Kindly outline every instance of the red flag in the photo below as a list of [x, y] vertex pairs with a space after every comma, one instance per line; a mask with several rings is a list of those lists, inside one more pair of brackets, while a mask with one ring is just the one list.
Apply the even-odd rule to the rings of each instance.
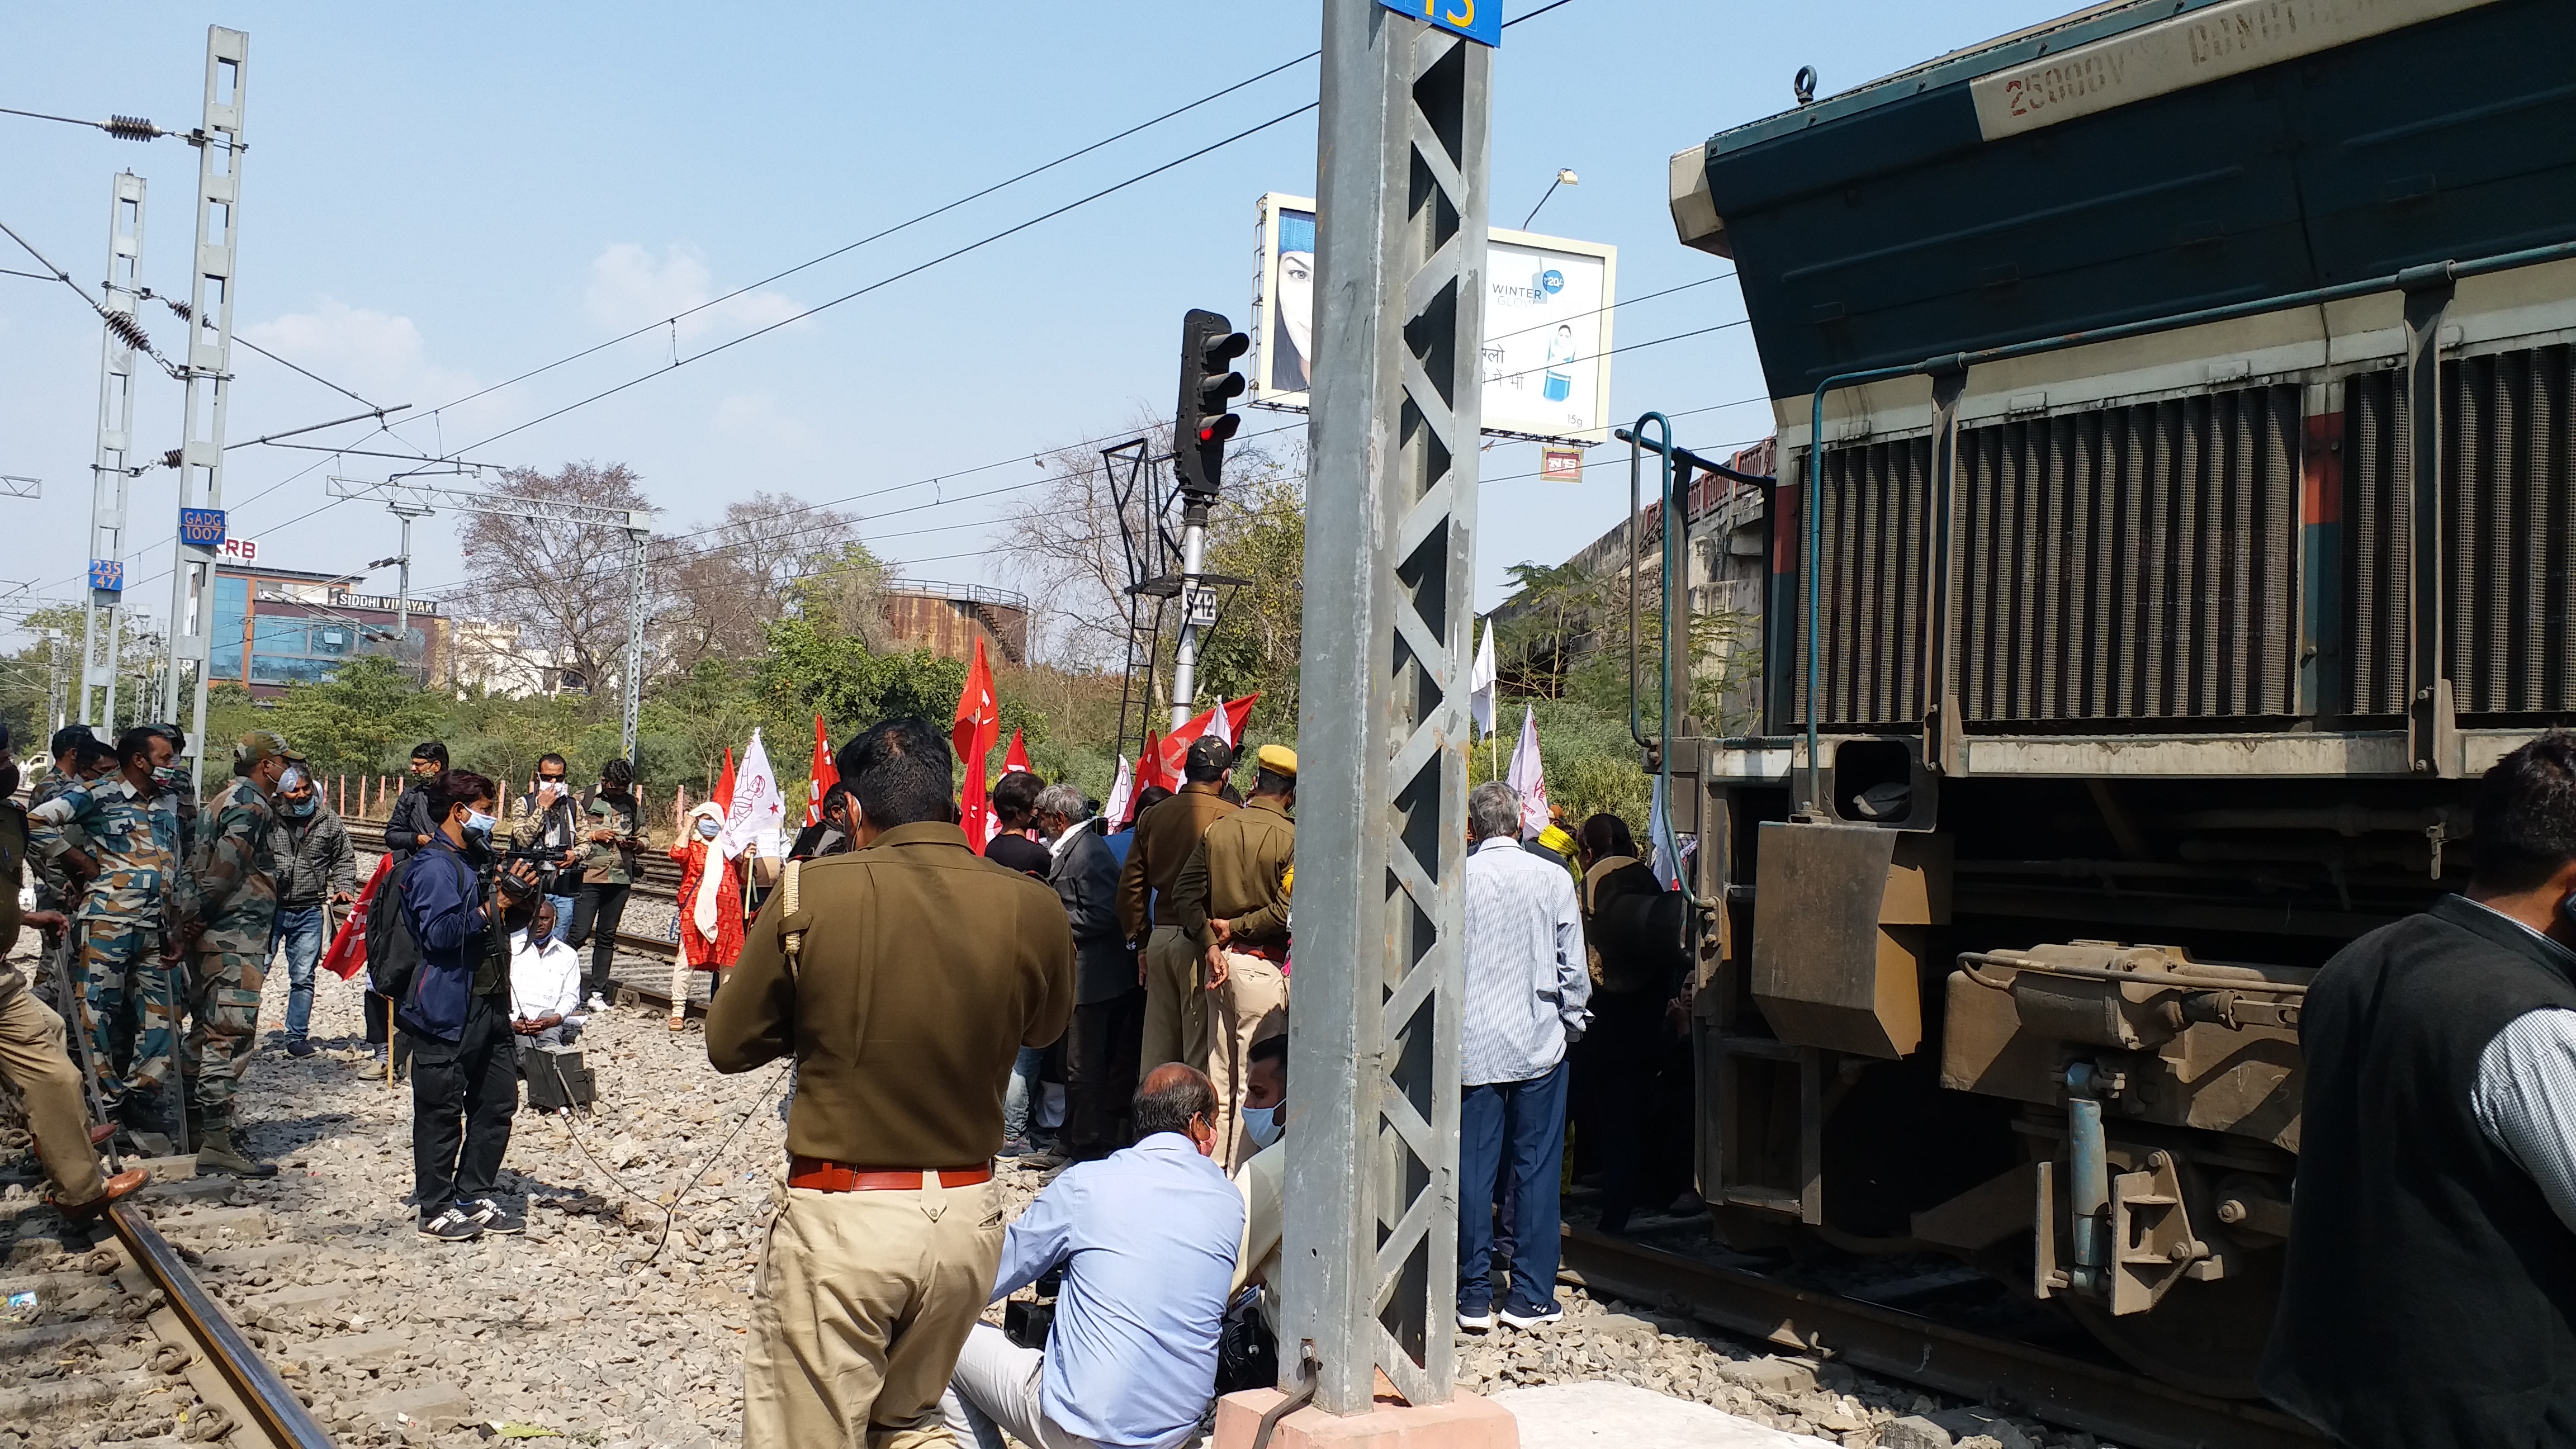
[[1215, 709], [1211, 708], [1192, 717], [1163, 737], [1155, 755], [1157, 782], [1176, 792], [1185, 780], [1184, 766], [1189, 747], [1203, 734], [1207, 733], [1215, 715]]
[[810, 770], [809, 801], [805, 822], [809, 827], [822, 823], [824, 799], [833, 786], [839, 783], [836, 763], [828, 742], [822, 717], [817, 713], [814, 723], [815, 736], [813, 757]]
[[1221, 726], [1228, 743], [1240, 750], [1249, 716], [1260, 695], [1259, 690], [1249, 695], [1224, 702], [1222, 706]]
[[992, 834], [994, 822], [989, 803], [986, 758], [998, 739], [998, 703], [982, 637], [978, 637], [952, 725], [952, 745], [965, 769], [960, 805], [960, 824], [971, 846], [979, 855]]
[[721, 813], [729, 812], [734, 791], [735, 779], [735, 765], [729, 746], [724, 751], [722, 771], [711, 799]]
[[379, 887], [391, 869], [394, 859], [390, 852], [379, 857], [379, 864], [358, 896], [357, 901], [333, 938], [320, 964], [346, 981], [354, 977], [366, 964], [365, 923]]
[[1159, 737], [1150, 729], [1145, 737], [1144, 746], [1138, 758], [1137, 773], [1137, 789], [1139, 793], [1150, 787], [1170, 788], [1162, 777]]
[[1015, 729], [1004, 761], [1003, 770], [1005, 774], [1017, 772], [1032, 773], [1032, 766], [1024, 744], [1022, 733], [1019, 729]]

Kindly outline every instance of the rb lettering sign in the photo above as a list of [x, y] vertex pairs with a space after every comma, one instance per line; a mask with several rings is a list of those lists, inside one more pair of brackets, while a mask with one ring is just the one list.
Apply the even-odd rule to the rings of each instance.
[[1502, 22], [1502, 0], [1380, 0], [1384, 6], [1489, 47], [1498, 47]]

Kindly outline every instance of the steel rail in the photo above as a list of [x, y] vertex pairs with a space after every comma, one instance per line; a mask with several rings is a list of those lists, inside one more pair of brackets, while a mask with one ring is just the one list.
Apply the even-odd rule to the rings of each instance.
[[1875, 1304], [1804, 1288], [1569, 1225], [1563, 1229], [1562, 1274], [1589, 1290], [1647, 1305], [1677, 1301], [1704, 1323], [1806, 1354], [1981, 1402], [2001, 1402], [2053, 1423], [2105, 1436], [2138, 1449], [2200, 1449], [2215, 1444], [2247, 1449], [2314, 1449], [2329, 1442], [2306, 1425], [2265, 1405], [2212, 1398], [2033, 1346], [1987, 1336]]
[[272, 1442], [287, 1449], [333, 1449], [333, 1441], [188, 1268], [185, 1262], [133, 1203], [120, 1201], [108, 1209], [109, 1222], [133, 1262], [164, 1296], [170, 1308], [251, 1413], [258, 1429]]

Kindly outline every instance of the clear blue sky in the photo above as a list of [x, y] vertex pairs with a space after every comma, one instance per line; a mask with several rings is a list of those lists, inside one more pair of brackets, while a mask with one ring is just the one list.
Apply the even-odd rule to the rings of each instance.
[[[206, 23], [251, 35], [237, 331], [373, 400], [419, 406], [402, 437], [435, 451], [472, 443], [760, 325], [870, 283], [1291, 109], [1316, 93], [1312, 61], [1061, 168], [683, 323], [433, 418], [428, 409], [843, 244], [1315, 47], [1314, 0], [1245, 5], [493, 6], [139, 4], [11, 7], [0, 28], [12, 64], [0, 105], [85, 117], [125, 112], [182, 130], [197, 121]], [[993, 520], [1018, 494], [958, 500], [1040, 477], [1025, 461], [932, 486], [919, 481], [1102, 435], [1171, 404], [1178, 313], [1195, 305], [1247, 316], [1255, 199], [1266, 189], [1312, 194], [1315, 126], [1309, 114], [869, 296], [492, 443], [478, 457], [550, 469], [569, 459], [629, 463], [676, 529], [758, 489], [857, 501], [879, 551], [915, 578], [992, 581]], [[1515, 226], [1560, 166], [1582, 177], [1548, 202], [1537, 229], [1619, 245], [1621, 295], [1639, 296], [1727, 270], [1675, 243], [1665, 208], [1666, 157], [1720, 128], [1789, 107], [1794, 69], [1816, 65], [1826, 93], [2061, 12], [2072, 0], [1860, 1], [1759, 6], [1715, 0], [1576, 0], [1507, 33], [1495, 80], [1494, 221]], [[99, 327], [61, 287], [0, 276], [0, 473], [42, 476], [42, 501], [0, 501], [17, 543], [0, 576], [71, 595], [85, 556]], [[173, 139], [138, 145], [79, 129], [0, 115], [0, 217], [88, 285], [102, 276], [110, 173], [131, 166], [151, 182], [145, 280], [184, 296], [196, 153]], [[324, 475], [399, 466], [260, 447], [232, 452], [226, 497], [270, 563], [339, 571], [395, 551], [396, 521], [369, 504], [325, 508]], [[1539, 484], [1531, 446], [1490, 448], [1481, 498], [1480, 607], [1492, 606], [1509, 563], [1559, 560], [1615, 522], [1625, 507], [1624, 448], [1595, 449], [1584, 485]], [[1748, 336], [1741, 327], [1617, 357], [1613, 412], [1706, 408], [1762, 392]], [[353, 412], [344, 398], [238, 348], [233, 440]], [[163, 612], [176, 475], [161, 470], [134, 485], [134, 602]], [[1619, 311], [1623, 346], [1741, 318], [1734, 284], [1723, 280]], [[156, 374], [138, 395], [137, 448], [156, 453], [177, 443], [181, 389]], [[1760, 438], [1769, 414], [1757, 404], [1689, 418], [1683, 440], [1708, 448]], [[462, 578], [448, 519], [421, 525], [416, 587]], [[181, 339], [176, 318], [146, 315], [165, 351]], [[321, 437], [378, 449], [356, 425]]]

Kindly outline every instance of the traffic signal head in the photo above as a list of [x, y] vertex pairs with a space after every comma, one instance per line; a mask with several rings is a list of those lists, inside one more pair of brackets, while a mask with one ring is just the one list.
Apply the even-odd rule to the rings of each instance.
[[1183, 492], [1211, 498], [1220, 490], [1224, 446], [1240, 426], [1240, 417], [1228, 410], [1232, 400], [1246, 391], [1246, 379], [1231, 366], [1250, 347], [1249, 339], [1220, 314], [1194, 308], [1185, 316], [1179, 395], [1174, 431], [1175, 472]]

